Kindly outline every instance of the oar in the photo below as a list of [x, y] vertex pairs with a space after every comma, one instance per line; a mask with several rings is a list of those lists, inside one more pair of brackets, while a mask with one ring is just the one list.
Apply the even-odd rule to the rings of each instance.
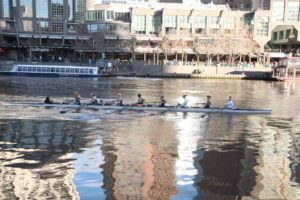
[[78, 107], [75, 107], [67, 110], [61, 111], [60, 110], [60, 114], [64, 114], [71, 111], [75, 110], [79, 110], [83, 108], [85, 106], [87, 106], [87, 104], [83, 104]]
[[107, 112], [104, 114], [111, 114], [116, 112], [120, 112], [125, 110], [132, 106], [132, 104], [125, 106], [119, 109], [116, 109], [111, 112]]

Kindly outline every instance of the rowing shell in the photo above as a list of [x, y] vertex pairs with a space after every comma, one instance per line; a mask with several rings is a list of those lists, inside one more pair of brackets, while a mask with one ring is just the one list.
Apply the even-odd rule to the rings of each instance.
[[[166, 107], [146, 106], [141, 107], [124, 105], [126, 106], [108, 105], [85, 105], [84, 108], [98, 109], [111, 110], [120, 110], [141, 111], [151, 111], [172, 112], [183, 112], [204, 113], [227, 113], [248, 114], [270, 114], [272, 110], [258, 109], [240, 109], [242, 108], [235, 109], [231, 109], [211, 108], [191, 107], [187, 108], [175, 107], [170, 106]], [[60, 108], [80, 108], [83, 106], [72, 104], [50, 104], [38, 103], [30, 102], [32, 103], [25, 102], [22, 102], [18, 103], [6, 103], [3, 105], [10, 106], [22, 106], [39, 107], [43, 107], [47, 108], [51, 107]]]

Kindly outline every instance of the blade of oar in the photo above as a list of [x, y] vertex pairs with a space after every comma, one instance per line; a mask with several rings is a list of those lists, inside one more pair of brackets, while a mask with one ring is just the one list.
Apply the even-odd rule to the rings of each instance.
[[60, 110], [60, 114], [64, 114], [71, 111], [75, 110], [79, 111], [81, 109], [85, 106], [87, 106], [87, 104], [83, 104], [78, 107], [75, 107], [67, 110], [61, 111]]
[[119, 109], [116, 109], [111, 112], [106, 112], [106, 114], [111, 114], [116, 112], [120, 112], [125, 110], [132, 106], [133, 105], [127, 105], [129, 106], [125, 106]]

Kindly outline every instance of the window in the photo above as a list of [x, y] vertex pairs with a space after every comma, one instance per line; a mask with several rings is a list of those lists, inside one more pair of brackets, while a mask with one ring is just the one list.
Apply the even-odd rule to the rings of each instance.
[[75, 20], [78, 21], [84, 21], [85, 17], [85, 2], [86, 4], [85, 0], [76, 0], [74, 1], [75, 5]]
[[298, 2], [287, 2], [288, 7], [287, 12], [287, 20], [290, 21], [298, 21], [299, 11], [299, 2], [300, 4], [299, 0]]
[[130, 13], [126, 13], [116, 12], [115, 15], [115, 20], [121, 20], [119, 21], [129, 22], [130, 20]]
[[273, 40], [277, 40], [278, 36], [278, 33], [277, 32], [273, 32]]
[[60, 33], [63, 32], [63, 23], [57, 22], [53, 22], [52, 25], [52, 32]]
[[198, 28], [205, 29], [206, 29], [206, 16], [196, 16], [194, 20], [194, 24], [195, 28], [197, 28], [200, 29]]
[[135, 16], [136, 18], [136, 34], [145, 34], [146, 32], [146, 16], [144, 15], [139, 15]]
[[103, 10], [98, 10], [94, 11], [87, 11], [87, 21], [91, 21], [104, 20], [105, 18], [105, 11]]
[[73, 14], [73, 0], [68, 0], [68, 6], [67, 10], [68, 14], [68, 20], [72, 21], [74, 17]]
[[166, 20], [165, 27], [167, 27], [176, 28], [177, 24], [177, 17], [174, 15], [168, 15], [166, 16]]
[[2, 4], [3, 14], [2, 13], [3, 17], [10, 17], [10, 11], [9, 0], [2, 0]]
[[232, 17], [224, 17], [223, 22], [224, 29], [234, 29], [234, 24], [235, 26], [234, 22], [234, 18]]
[[189, 17], [187, 16], [179, 16], [179, 25], [180, 27], [189, 28], [190, 26], [189, 21]]
[[283, 21], [284, 15], [284, 2], [282, 1], [280, 2], [273, 2], [273, 12], [272, 12], [273, 14], [272, 19], [275, 21]]
[[32, 7], [32, 0], [20, 0], [20, 16], [23, 17], [31, 17], [33, 16]]
[[63, 19], [63, 13], [64, 7], [63, 0], [51, 0], [51, 8], [52, 18], [57, 19]]
[[284, 37], [284, 31], [283, 30], [279, 32], [279, 40], [282, 40]]
[[219, 17], [209, 17], [209, 23], [210, 21], [209, 26], [209, 28], [214, 29], [219, 29], [220, 27], [220, 23], [219, 25], [220, 19]]
[[258, 17], [257, 19], [257, 23], [256, 34], [260, 36], [268, 36], [269, 20], [269, 18], [267, 17]]
[[114, 11], [107, 11], [106, 14], [106, 19], [114, 19]]
[[20, 25], [20, 29], [23, 31], [26, 31], [31, 32], [33, 30], [32, 27], [32, 21], [28, 20], [22, 20]]
[[42, 32], [47, 32], [49, 30], [48, 21], [37, 21], [37, 31]]
[[155, 16], [149, 16], [150, 18], [150, 23], [151, 21], [150, 28], [150, 32], [148, 33], [153, 34], [158, 34], [160, 30], [161, 26], [161, 17], [157, 15], [153, 15]]
[[291, 30], [289, 29], [287, 30], [286, 31], [286, 39], [289, 39], [289, 37], [291, 34]]
[[49, 16], [48, 3], [45, 2], [40, 0], [37, 0], [36, 3], [36, 17], [39, 18], [48, 18]]

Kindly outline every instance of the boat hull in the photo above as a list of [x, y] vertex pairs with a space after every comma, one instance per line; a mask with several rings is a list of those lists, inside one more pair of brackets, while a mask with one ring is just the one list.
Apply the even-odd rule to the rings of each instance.
[[20, 106], [41, 107], [48, 108], [52, 107], [57, 108], [90, 108], [94, 109], [113, 110], [119, 110], [140, 111], [149, 111], [170, 112], [182, 112], [203, 113], [224, 113], [245, 114], [270, 114], [272, 110], [256, 109], [231, 109], [209, 108], [211, 109], [196, 107], [187, 108], [175, 107], [165, 107], [145, 106], [141, 107], [133, 106], [126, 106], [104, 105], [90, 105], [82, 104], [84, 105], [64, 104], [54, 104], [34, 103], [12, 103], [8, 104], [4, 104], [7, 106]]

